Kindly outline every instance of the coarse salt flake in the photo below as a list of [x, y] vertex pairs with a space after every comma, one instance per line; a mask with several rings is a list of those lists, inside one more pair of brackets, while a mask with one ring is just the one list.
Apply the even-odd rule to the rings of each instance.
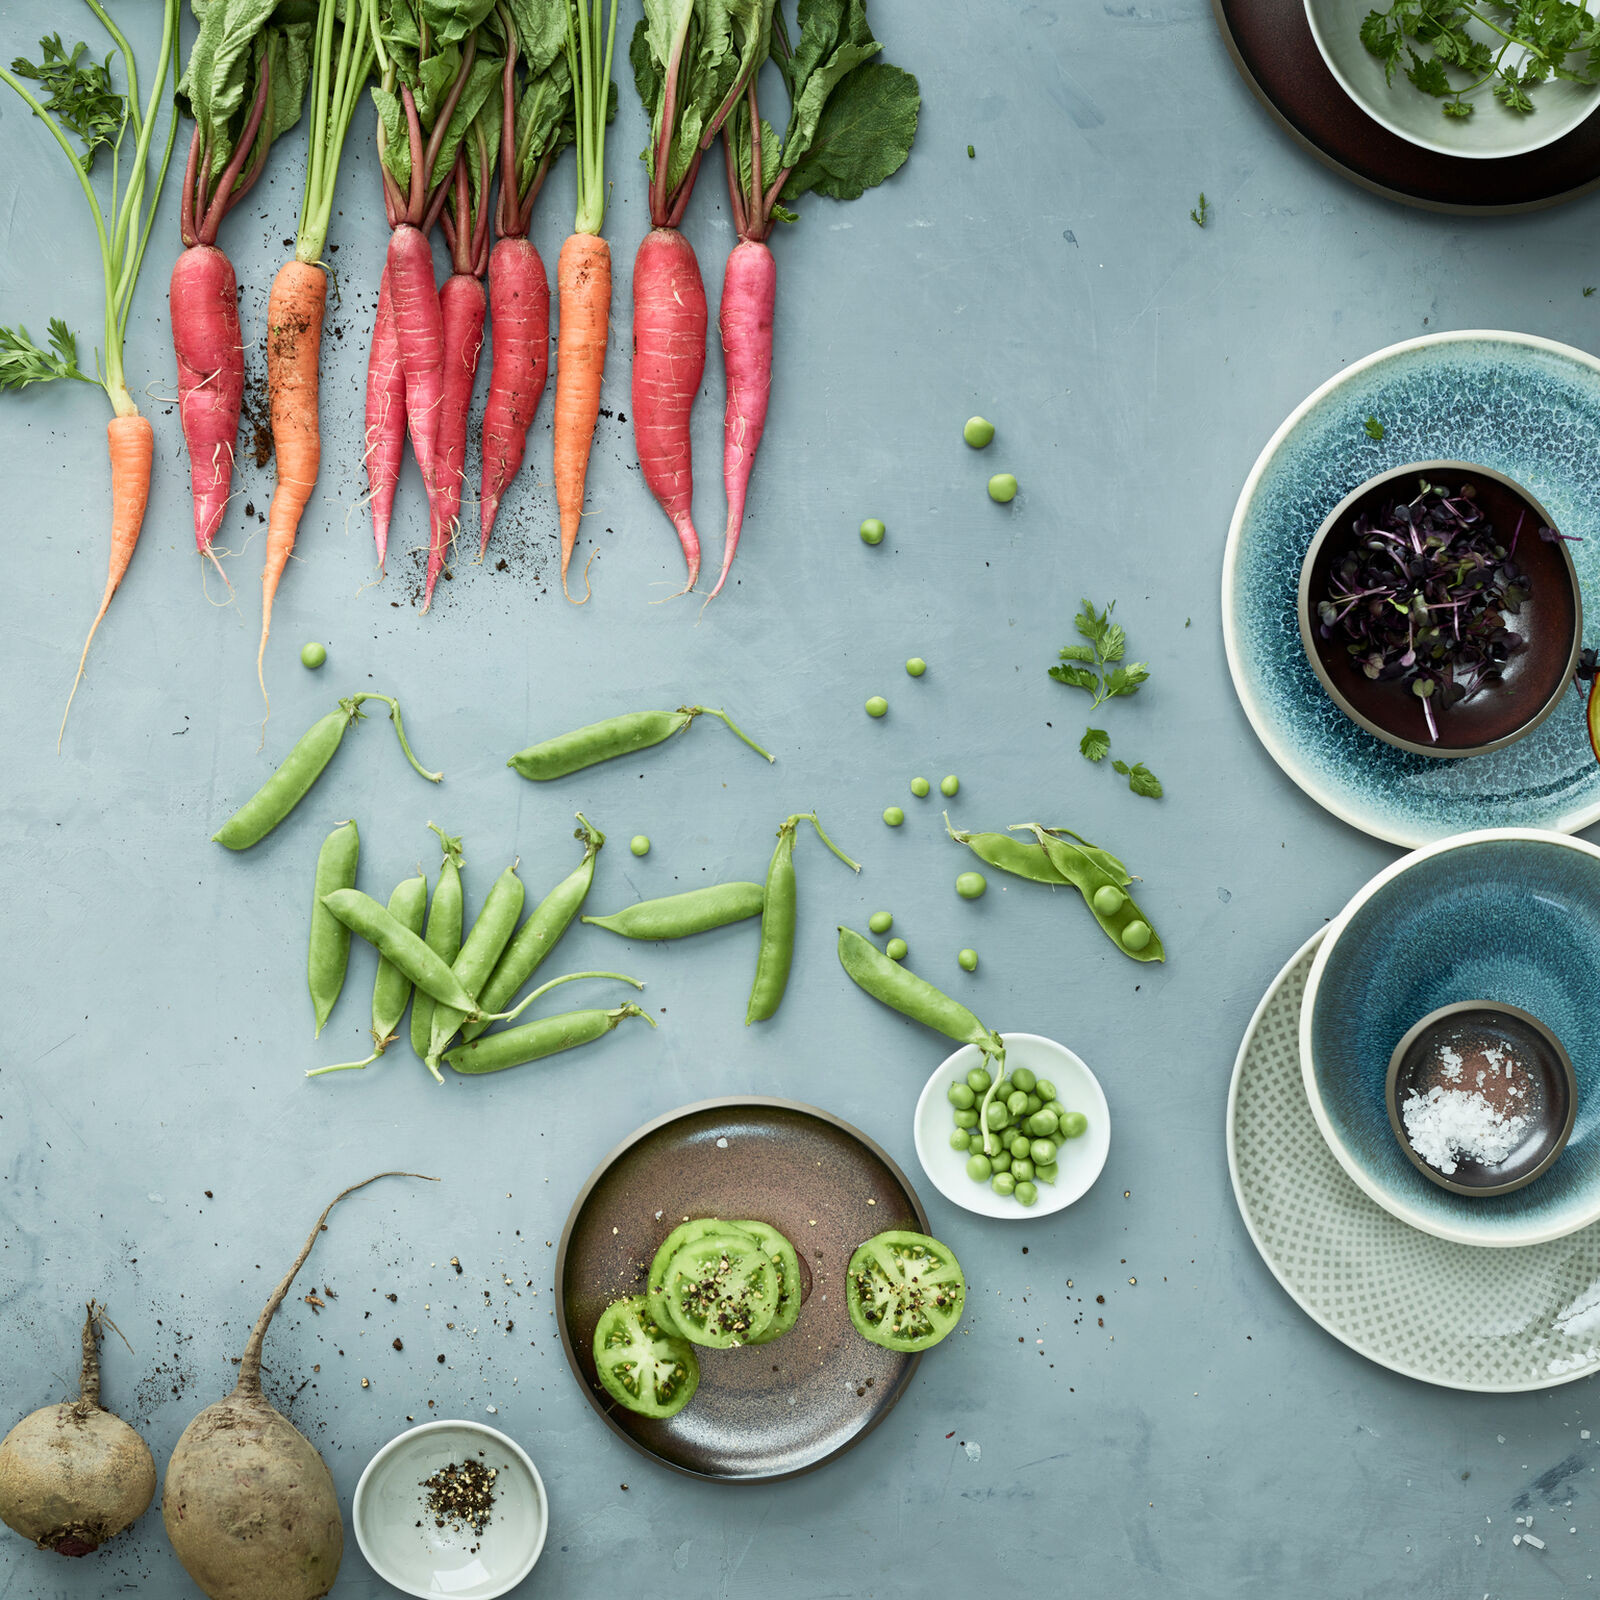
[[1402, 1116], [1408, 1140], [1418, 1156], [1445, 1176], [1456, 1173], [1460, 1159], [1467, 1158], [1485, 1165], [1498, 1165], [1517, 1148], [1527, 1127], [1527, 1118], [1502, 1114], [1479, 1092], [1435, 1086], [1424, 1096], [1412, 1091], [1402, 1106]]
[[1545, 1542], [1534, 1534], [1528, 1534], [1523, 1537], [1523, 1542], [1537, 1549], [1542, 1550], [1546, 1548]]

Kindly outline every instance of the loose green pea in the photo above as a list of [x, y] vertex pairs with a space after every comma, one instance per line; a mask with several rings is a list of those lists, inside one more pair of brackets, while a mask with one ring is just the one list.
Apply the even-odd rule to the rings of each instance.
[[919, 798], [926, 797], [930, 792], [930, 783], [925, 777], [917, 776], [910, 781], [910, 788], [913, 795]]
[[310, 669], [317, 669], [325, 664], [327, 657], [327, 649], [319, 642], [309, 642], [302, 646], [300, 657], [303, 665]]
[[975, 1104], [975, 1092], [964, 1082], [958, 1081], [951, 1084], [947, 1092], [947, 1101], [958, 1110], [969, 1109]]
[[964, 441], [973, 449], [984, 449], [994, 438], [996, 430], [993, 424], [981, 416], [974, 416], [965, 423], [963, 430]]
[[880, 935], [887, 933], [893, 924], [893, 914], [884, 910], [871, 914], [868, 920], [868, 925], [871, 932]]
[[1009, 1171], [995, 1173], [991, 1180], [991, 1187], [994, 1192], [1003, 1196], [1008, 1196], [1013, 1194], [1016, 1188], [1016, 1181]]
[[990, 1157], [992, 1169], [996, 1173], [1004, 1173], [1009, 1175], [1012, 1159], [1008, 1151], [1002, 1150]]
[[1036, 1169], [1033, 1161], [1026, 1157], [1014, 1157], [1011, 1169], [1012, 1176], [1020, 1183], [1034, 1178]]
[[1104, 916], [1112, 916], [1120, 910], [1125, 901], [1126, 897], [1118, 887], [1110, 884], [1104, 884], [1095, 891], [1092, 902], [1095, 910]]
[[1059, 1164], [1040, 1165], [1036, 1164], [1035, 1177], [1040, 1181], [1055, 1184], [1059, 1174]]
[[987, 888], [987, 883], [982, 874], [970, 871], [961, 873], [955, 880], [956, 891], [960, 897], [971, 900], [982, 897]]
[[1026, 1156], [1030, 1149], [1030, 1141], [1025, 1135], [1018, 1133], [1003, 1141], [1006, 1149], [1013, 1157], [1020, 1155]]
[[898, 827], [902, 825], [905, 819], [904, 810], [898, 806], [891, 806], [886, 808], [882, 814], [882, 819], [887, 826]]
[[1040, 1078], [1036, 1081], [1035, 1091], [1040, 1097], [1042, 1102], [1046, 1104], [1056, 1099], [1057, 1091], [1052, 1081]]
[[967, 1131], [957, 1128], [950, 1134], [949, 1141], [950, 1148], [954, 1150], [964, 1152], [968, 1150], [971, 1142]]
[[1059, 1127], [1059, 1120], [1055, 1113], [1041, 1108], [1030, 1116], [1027, 1123], [1028, 1131], [1035, 1137], [1046, 1138], [1055, 1134]]
[[1079, 1112], [1068, 1112], [1060, 1121], [1060, 1132], [1063, 1137], [1068, 1139], [1080, 1137], [1087, 1130], [1088, 1122], [1086, 1116]]
[[969, 1070], [966, 1076], [966, 1081], [977, 1095], [986, 1092], [993, 1080], [987, 1069], [979, 1065]]
[[940, 785], [940, 791], [946, 798], [953, 797], [958, 793], [960, 785], [958, 777], [952, 774], [942, 778]]
[[886, 699], [881, 696], [872, 696], [865, 703], [865, 709], [868, 715], [874, 718], [881, 718], [887, 713], [888, 705]]
[[927, 664], [923, 658], [915, 657], [908, 659], [905, 664], [905, 670], [911, 677], [920, 677], [926, 672]]
[[976, 1108], [957, 1110], [953, 1113], [952, 1119], [956, 1127], [963, 1129], [971, 1129], [977, 1126], [979, 1118], [979, 1114]]
[[1030, 1153], [1031, 1158], [1037, 1165], [1050, 1165], [1056, 1163], [1058, 1151], [1056, 1145], [1051, 1139], [1041, 1138], [1032, 1141]]
[[885, 947], [885, 953], [891, 961], [901, 961], [905, 959], [908, 953], [908, 947], [905, 940], [898, 938], [890, 939]]
[[1038, 1200], [1038, 1191], [1034, 1183], [1030, 1181], [1017, 1182], [1014, 1194], [1015, 1199], [1024, 1206], [1030, 1207], [1036, 1204]]
[[970, 948], [964, 948], [958, 954], [958, 964], [964, 970], [970, 973], [976, 971], [979, 963], [978, 953]]
[[870, 518], [861, 522], [859, 531], [861, 540], [868, 545], [875, 546], [882, 542], [886, 533], [886, 527], [882, 519]]
[[1036, 1091], [1038, 1080], [1036, 1074], [1024, 1066], [1013, 1069], [1010, 1075], [1014, 1088], [1022, 1091], [1026, 1094], [1031, 1094]]
[[997, 1131], [1007, 1125], [1011, 1119], [1004, 1103], [997, 1099], [990, 1103], [983, 1117], [984, 1124], [992, 1131]]
[[1018, 491], [1018, 483], [1016, 477], [1009, 473], [1001, 473], [991, 477], [988, 483], [988, 492], [991, 499], [998, 503], [1008, 503], [1014, 499]]
[[975, 1181], [981, 1182], [988, 1181], [991, 1175], [992, 1169], [989, 1159], [980, 1153], [971, 1156], [966, 1164], [966, 1170], [969, 1177]]
[[1026, 1114], [1030, 1116], [1038, 1111], [1042, 1108], [1042, 1102], [1036, 1094], [1029, 1093], [1027, 1097], [1026, 1108]]
[[639, 835], [633, 837], [630, 842], [630, 850], [635, 857], [642, 857], [648, 854], [651, 848], [651, 841], [647, 836]]
[[1135, 920], [1125, 926], [1121, 934], [1121, 941], [1125, 948], [1131, 951], [1139, 951], [1145, 949], [1150, 943], [1152, 932], [1148, 924], [1141, 920]]

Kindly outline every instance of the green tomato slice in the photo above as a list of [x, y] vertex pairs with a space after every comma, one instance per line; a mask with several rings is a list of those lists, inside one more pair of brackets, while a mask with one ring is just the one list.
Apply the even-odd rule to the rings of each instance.
[[888, 1349], [906, 1353], [926, 1350], [943, 1339], [959, 1322], [965, 1298], [965, 1278], [953, 1253], [939, 1241], [918, 1233], [894, 1230], [878, 1234], [860, 1245], [850, 1259], [847, 1278], [847, 1305], [852, 1324], [864, 1338]]
[[802, 1281], [797, 1253], [788, 1238], [771, 1225], [751, 1220], [741, 1220], [732, 1226], [753, 1236], [764, 1254], [772, 1261], [780, 1276], [779, 1298], [773, 1320], [762, 1333], [749, 1340], [753, 1344], [765, 1344], [777, 1339], [794, 1327], [800, 1313], [802, 1301]]
[[[683, 1222], [671, 1231], [656, 1253], [648, 1273], [646, 1295], [649, 1312], [664, 1330], [682, 1336], [683, 1331], [676, 1322], [670, 1301], [665, 1291], [667, 1273], [672, 1259], [683, 1245], [715, 1232], [731, 1232], [737, 1234], [744, 1231], [744, 1224], [728, 1223], [716, 1218], [701, 1218]], [[757, 1242], [752, 1233], [748, 1238], [752, 1248]]]
[[676, 1415], [692, 1398], [701, 1379], [696, 1355], [687, 1341], [663, 1330], [650, 1314], [644, 1296], [635, 1296], [612, 1303], [600, 1317], [594, 1336], [593, 1351], [598, 1375], [605, 1390], [626, 1409], [647, 1417], [662, 1419]]
[[681, 1245], [668, 1265], [663, 1288], [677, 1329], [688, 1341], [710, 1348], [731, 1348], [752, 1342], [774, 1321], [781, 1290], [781, 1274], [750, 1234], [726, 1226]]

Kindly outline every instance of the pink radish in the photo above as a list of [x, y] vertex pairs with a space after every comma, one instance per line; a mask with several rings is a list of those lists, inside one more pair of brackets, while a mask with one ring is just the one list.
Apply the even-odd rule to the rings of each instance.
[[432, 498], [435, 444], [443, 395], [444, 353], [443, 315], [434, 275], [432, 251], [425, 232], [403, 221], [391, 233], [386, 270], [394, 309], [393, 328], [403, 375], [406, 422], [416, 457]]
[[728, 509], [722, 569], [712, 595], [713, 599], [726, 582], [737, 549], [751, 475], [766, 423], [771, 387], [776, 271], [775, 257], [764, 242], [742, 238], [731, 253], [725, 270], [719, 324], [725, 359], [727, 389], [724, 423], [724, 478]]
[[548, 377], [549, 285], [538, 251], [524, 238], [506, 236], [496, 243], [489, 263], [489, 302], [493, 333], [493, 361], [483, 421], [480, 558], [486, 550], [500, 503], [523, 461], [527, 435], [544, 390]]
[[386, 265], [381, 283], [368, 368], [365, 423], [365, 452], [376, 551], [380, 570], [385, 562], [392, 509], [402, 465], [406, 426], [405, 385], [395, 324], [389, 273]]
[[459, 527], [467, 417], [482, 343], [486, 304], [483, 286], [474, 275], [455, 273], [441, 289], [445, 332], [445, 359], [442, 412], [436, 451], [436, 505], [431, 518], [430, 545], [423, 610], [427, 611], [446, 552]]

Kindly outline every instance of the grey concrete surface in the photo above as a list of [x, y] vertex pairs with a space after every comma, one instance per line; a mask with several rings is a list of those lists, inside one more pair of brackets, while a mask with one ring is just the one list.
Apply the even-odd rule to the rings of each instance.
[[[1217, 625], [1221, 547], [1237, 487], [1278, 420], [1339, 365], [1423, 329], [1507, 326], [1591, 347], [1600, 339], [1595, 198], [1530, 218], [1472, 222], [1397, 209], [1338, 180], [1282, 138], [1228, 64], [1204, 0], [1037, 4], [873, 0], [874, 24], [925, 96], [917, 149], [901, 176], [849, 207], [815, 201], [779, 240], [778, 376], [734, 585], [702, 616], [680, 599], [677, 541], [643, 489], [622, 415], [602, 418], [589, 479], [595, 601], [574, 610], [555, 589], [548, 394], [486, 568], [462, 560], [427, 618], [413, 604], [424, 506], [408, 466], [389, 577], [376, 587], [359, 474], [360, 400], [384, 231], [366, 110], [347, 149], [331, 240], [339, 282], [323, 359], [324, 471], [277, 605], [264, 752], [253, 664], [267, 470], [244, 467], [226, 531], [233, 603], [194, 556], [163, 281], [177, 244], [175, 183], [164, 198], [129, 336], [128, 372], [157, 426], [156, 480], [141, 548], [96, 644], [60, 755], [54, 731], [105, 569], [104, 400], [77, 384], [0, 399], [9, 582], [0, 610], [5, 740], [7, 1031], [0, 1075], [0, 1419], [58, 1397], [71, 1370], [81, 1301], [103, 1297], [135, 1349], [107, 1348], [107, 1398], [145, 1432], [162, 1467], [185, 1421], [226, 1389], [249, 1323], [325, 1197], [386, 1166], [437, 1173], [440, 1186], [375, 1188], [337, 1212], [301, 1285], [337, 1291], [321, 1314], [292, 1298], [268, 1342], [269, 1389], [325, 1452], [345, 1504], [367, 1457], [413, 1416], [496, 1414], [546, 1473], [553, 1531], [524, 1596], [915, 1596], [977, 1592], [1209, 1597], [1582, 1595], [1600, 1564], [1591, 1384], [1502, 1399], [1445, 1392], [1388, 1374], [1343, 1348], [1297, 1311], [1251, 1249], [1228, 1189], [1221, 1121], [1235, 1047], [1261, 990], [1299, 942], [1395, 853], [1318, 811], [1270, 763], [1233, 700]], [[920, 1184], [936, 1228], [968, 1265], [970, 1312], [881, 1430], [821, 1473], [765, 1489], [693, 1483], [638, 1458], [601, 1427], [565, 1367], [551, 1313], [551, 1242], [594, 1162], [638, 1124], [685, 1101], [744, 1091], [801, 1097], [856, 1121], [918, 1178], [909, 1113], [944, 1044], [856, 994], [833, 961], [833, 926], [892, 908], [919, 970], [970, 998], [991, 1025], [1057, 1036], [1099, 1072], [1114, 1113], [1111, 1162], [1095, 1191], [1061, 1216], [1018, 1226], [976, 1219]], [[302, 963], [312, 861], [329, 825], [356, 816], [375, 893], [433, 854], [429, 819], [465, 835], [472, 903], [514, 854], [533, 892], [568, 870], [578, 806], [608, 831], [594, 905], [762, 871], [779, 818], [812, 805], [866, 867], [858, 882], [805, 841], [794, 986], [776, 1023], [744, 1029], [750, 930], [628, 952], [663, 1026], [495, 1080], [434, 1085], [403, 1048], [365, 1074], [308, 1083], [301, 1070], [363, 1050], [372, 957], [358, 950], [335, 1020], [314, 1044]], [[907, 780], [960, 773], [960, 823], [1067, 822], [1131, 861], [1172, 958], [1155, 970], [1122, 961], [1072, 906], [1000, 881], [970, 906], [950, 886], [965, 862]], [[80, 197], [40, 127], [0, 99], [0, 313], [39, 332], [59, 314], [95, 343], [97, 260]], [[337, 695], [369, 687], [400, 695], [418, 752], [448, 773], [436, 791], [408, 773], [381, 718], [358, 729], [309, 802], [259, 850], [231, 857], [208, 834]], [[1136, 799], [1075, 753], [1085, 707], [1045, 677], [1081, 594], [1112, 600], [1153, 680], [1105, 724], [1167, 782], [1162, 803]], [[536, 789], [502, 765], [524, 742], [619, 710], [699, 699], [726, 705], [779, 755], [770, 769], [709, 723], [648, 758]], [[0, 1596], [29, 1600], [192, 1595], [153, 1512], [123, 1541], [75, 1565], [0, 1541]], [[252, 385], [261, 380], [264, 298], [298, 216], [303, 133], [223, 231], [240, 276]], [[628, 414], [629, 261], [645, 226], [641, 114], [626, 81], [610, 148], [616, 287], [607, 412]], [[699, 519], [716, 560], [721, 364], [712, 359], [696, 423]], [[714, 298], [731, 235], [719, 174], [708, 167], [686, 223]], [[0, 56], [53, 28], [97, 38], [81, 8], [3, 0]], [[551, 267], [573, 204], [569, 161], [539, 204], [532, 233]], [[577, 930], [557, 958], [567, 968], [623, 955], [599, 930]], [[337, 1597], [385, 1595], [350, 1540]], [[1007, 468], [1023, 483], [1014, 506], [991, 505], [983, 481]], [[1549, 1549], [1513, 1548], [1513, 1517], [1532, 1508]], [[974, 410], [1000, 428], [982, 456], [959, 440]], [[148, 49], [153, 6], [118, 7]], [[867, 514], [891, 528], [876, 551], [854, 533]], [[306, 639], [330, 648], [319, 675], [295, 659]], [[966, 943], [983, 954], [972, 980], [953, 961]], [[1213, 209], [1203, 232], [1187, 216], [1202, 188]]]

